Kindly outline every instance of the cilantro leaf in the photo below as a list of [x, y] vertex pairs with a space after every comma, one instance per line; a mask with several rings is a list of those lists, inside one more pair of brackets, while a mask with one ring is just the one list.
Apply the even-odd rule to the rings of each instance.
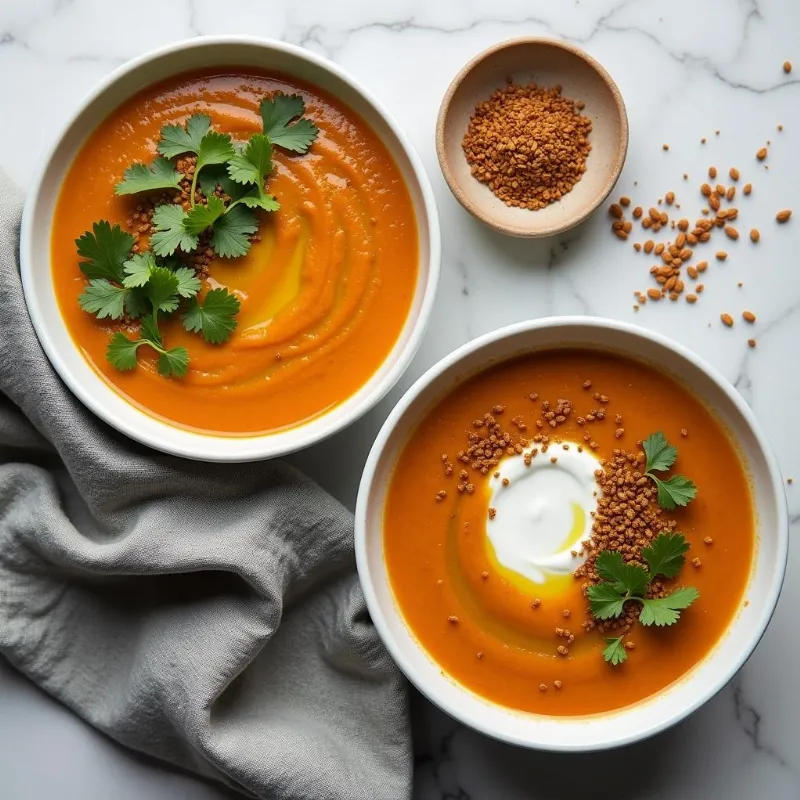
[[249, 250], [250, 244], [249, 237], [258, 230], [255, 213], [251, 210], [238, 205], [228, 209], [227, 213], [216, 221], [213, 228], [214, 232], [210, 242], [212, 247], [219, 256], [227, 258], [243, 256]]
[[197, 235], [214, 224], [225, 212], [225, 206], [222, 200], [217, 196], [212, 194], [207, 201], [207, 205], [197, 204], [186, 213], [183, 218], [182, 223], [183, 230], [190, 235]]
[[211, 118], [204, 114], [193, 114], [187, 121], [185, 126], [174, 124], [162, 126], [158, 150], [163, 156], [170, 159], [187, 152], [197, 154], [201, 146], [201, 141], [210, 128]]
[[236, 296], [229, 293], [227, 289], [214, 289], [207, 293], [201, 304], [195, 297], [190, 300], [186, 311], [182, 316], [183, 326], [188, 331], [201, 333], [204, 339], [213, 344], [220, 344], [227, 340], [237, 325], [235, 317], [240, 308], [240, 303]]
[[168, 256], [174, 254], [178, 246], [184, 252], [190, 252], [197, 248], [199, 237], [184, 230], [183, 221], [186, 215], [180, 205], [162, 204], [155, 209], [153, 217], [153, 224], [156, 230], [150, 240], [151, 247], [158, 256]]
[[590, 601], [590, 606], [592, 614], [599, 619], [603, 620], [619, 617], [623, 612], [625, 602], [625, 598], [620, 595], [612, 584], [608, 583], [599, 583], [588, 587], [587, 591], [587, 595]]
[[680, 617], [680, 611], [690, 606], [699, 596], [699, 591], [693, 587], [683, 587], [662, 598], [646, 599], [642, 601], [642, 609], [638, 620], [644, 625], [668, 626], [677, 622]]
[[241, 190], [241, 186], [232, 181], [228, 173], [227, 165], [223, 164], [208, 165], [203, 171], [202, 176], [198, 179], [198, 183], [204, 195], [208, 197], [214, 194], [218, 184], [224, 193], [236, 199], [235, 195]]
[[318, 128], [306, 119], [300, 119], [290, 126], [292, 120], [303, 115], [305, 111], [305, 105], [303, 99], [298, 95], [286, 95], [282, 93], [277, 93], [271, 98], [264, 98], [261, 102], [259, 108], [263, 125], [263, 131], [269, 138], [273, 144], [294, 152], [305, 153], [318, 135]]
[[138, 348], [146, 342], [142, 339], [136, 340], [132, 340], [127, 336], [121, 332], [116, 332], [111, 337], [106, 352], [106, 356], [109, 362], [117, 369], [121, 371], [128, 371], [134, 369], [137, 365], [137, 354]]
[[116, 320], [122, 318], [124, 311], [124, 304], [126, 289], [113, 284], [105, 279], [91, 279], [79, 297], [79, 304], [83, 310], [96, 315], [99, 320], [109, 317]]
[[229, 160], [227, 168], [230, 178], [237, 183], [244, 184], [253, 184], [259, 187], [263, 186], [264, 180], [272, 168], [272, 145], [269, 138], [263, 134], [254, 134], [250, 139], [244, 151], [240, 154], [236, 154]]
[[684, 553], [688, 551], [689, 545], [682, 533], [661, 533], [649, 545], [642, 550], [642, 554], [648, 564], [651, 576], [661, 575], [667, 578], [672, 578], [676, 576], [684, 564]]
[[649, 474], [656, 484], [658, 492], [658, 504], [663, 508], [667, 510], [673, 510], [678, 506], [686, 506], [690, 501], [694, 499], [697, 493], [697, 488], [693, 481], [681, 475], [674, 475], [664, 482], [653, 475]]
[[231, 138], [228, 134], [223, 134], [210, 129], [200, 140], [200, 145], [197, 151], [197, 161], [195, 170], [195, 174], [205, 166], [213, 164], [223, 164], [230, 160], [235, 154]]
[[178, 346], [169, 350], [162, 350], [158, 359], [158, 373], [165, 377], [183, 377], [187, 372], [189, 360], [189, 356], [187, 348], [182, 346]]
[[619, 665], [627, 660], [627, 653], [622, 642], [624, 636], [616, 638], [606, 638], [605, 641], [607, 645], [603, 652], [603, 658], [613, 666]]
[[83, 259], [79, 264], [81, 271], [90, 279], [107, 279], [121, 283], [124, 277], [123, 265], [129, 257], [135, 240], [132, 235], [123, 231], [117, 224], [112, 227], [106, 219], [94, 223], [92, 232], [86, 232], [75, 241], [79, 257]]
[[180, 296], [186, 298], [190, 298], [197, 294], [201, 287], [201, 283], [194, 270], [188, 267], [180, 267], [174, 270], [174, 274], [178, 279], [178, 284], [177, 291]]
[[153, 254], [149, 252], [134, 254], [124, 265], [124, 271], [126, 276], [123, 281], [123, 285], [127, 288], [143, 287], [148, 281], [150, 277], [150, 270], [157, 265]]
[[[274, 197], [265, 193], [257, 187], [253, 187], [250, 191], [238, 198], [235, 202], [245, 205], [250, 208], [260, 208], [271, 212], [279, 210], [280, 205]], [[231, 207], [236, 204], [232, 202]]]
[[646, 457], [646, 464], [645, 471], [649, 472], [653, 470], [660, 471], [666, 470], [670, 468], [674, 462], [677, 456], [677, 449], [673, 446], [669, 445], [666, 438], [662, 432], [656, 432], [642, 442]]
[[144, 339], [156, 349], [159, 350], [163, 347], [163, 339], [158, 328], [156, 315], [151, 313], [143, 318], [140, 325], [140, 336]]
[[128, 290], [125, 297], [125, 311], [132, 319], [137, 319], [150, 312], [150, 305], [146, 291], [142, 288], [137, 287]]
[[164, 158], [158, 157], [148, 166], [141, 163], [134, 164], [126, 170], [122, 181], [115, 186], [115, 194], [120, 195], [125, 195], [148, 191], [168, 189], [180, 189], [180, 182], [184, 176], [174, 168], [171, 162]]
[[648, 573], [641, 567], [625, 563], [621, 553], [614, 551], [603, 551], [597, 556], [596, 567], [598, 574], [605, 580], [611, 582], [615, 591], [619, 594], [627, 593], [629, 595], [642, 595], [646, 592], [649, 581]]
[[147, 288], [148, 296], [152, 304], [154, 313], [160, 311], [167, 313], [174, 311], [178, 306], [178, 293], [179, 279], [171, 269], [156, 266], [151, 270]]

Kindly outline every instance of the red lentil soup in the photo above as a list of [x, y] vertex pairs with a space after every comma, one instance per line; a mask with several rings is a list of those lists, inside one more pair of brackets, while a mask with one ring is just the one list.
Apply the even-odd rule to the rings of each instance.
[[[67, 174], [55, 211], [52, 234], [52, 273], [59, 306], [71, 337], [97, 372], [134, 405], [177, 426], [226, 435], [246, 435], [294, 426], [330, 410], [360, 389], [377, 370], [393, 348], [408, 317], [418, 276], [418, 238], [411, 198], [396, 164], [378, 137], [356, 113], [323, 91], [285, 76], [261, 74], [248, 68], [215, 70], [182, 75], [150, 87], [121, 105], [89, 136]], [[261, 217], [259, 237], [245, 257], [213, 261], [205, 288], [227, 287], [241, 302], [237, 331], [224, 346], [215, 346], [184, 330], [175, 318], [164, 323], [164, 334], [172, 346], [186, 345], [192, 357], [187, 376], [169, 380], [157, 375], [155, 359], [142, 353], [139, 369], [120, 373], [104, 357], [109, 335], [121, 327], [81, 311], [77, 300], [86, 282], [78, 267], [75, 240], [101, 218], [140, 236], [136, 215], [143, 198], [114, 195], [114, 187], [131, 163], [153, 161], [162, 125], [183, 122], [193, 113], [209, 114], [214, 129], [241, 139], [260, 131], [259, 100], [276, 92], [303, 96], [307, 116], [321, 131], [307, 155], [298, 156], [276, 147], [268, 190], [279, 199], [281, 210]], [[121, 329], [134, 335], [137, 327], [123, 325]]]
[[[675, 380], [643, 363], [592, 350], [553, 350], [503, 362], [465, 381], [429, 411], [410, 437], [397, 462], [388, 490], [384, 520], [385, 559], [394, 596], [409, 628], [428, 653], [452, 678], [492, 702], [515, 709], [547, 715], [584, 715], [606, 712], [641, 701], [682, 677], [711, 650], [743, 603], [754, 551], [755, 521], [751, 487], [736, 448], [712, 413]], [[528, 444], [549, 435], [548, 459], [557, 457], [565, 442], [582, 448], [608, 464], [616, 451], [641, 452], [640, 441], [659, 430], [679, 449], [675, 468], [695, 481], [698, 496], [684, 508], [654, 512], [685, 536], [690, 548], [676, 584], [695, 586], [701, 594], [672, 627], [645, 627], [636, 621], [624, 637], [629, 644], [625, 663], [614, 666], [603, 660], [604, 635], [590, 614], [585, 578], [574, 576], [571, 568], [549, 593], [499, 567], [486, 543], [491, 507], [481, 485], [494, 476], [473, 469], [487, 414]], [[501, 474], [509, 456], [502, 449], [496, 474]]]

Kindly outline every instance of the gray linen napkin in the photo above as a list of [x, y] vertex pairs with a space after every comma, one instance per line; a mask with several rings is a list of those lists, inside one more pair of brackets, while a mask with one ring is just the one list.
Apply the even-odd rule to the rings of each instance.
[[289, 466], [276, 462], [245, 465], [209, 465], [164, 456], [127, 440], [92, 416], [60, 382], [39, 346], [25, 308], [17, 264], [20, 199], [16, 188], [0, 173], [0, 653], [43, 688], [120, 743], [263, 798], [398, 800], [411, 794], [410, 740], [404, 684], [369, 621], [354, 569], [351, 515], [338, 503]]

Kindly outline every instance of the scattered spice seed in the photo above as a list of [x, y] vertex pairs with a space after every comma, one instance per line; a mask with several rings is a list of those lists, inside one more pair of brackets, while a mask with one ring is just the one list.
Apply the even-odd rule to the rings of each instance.
[[634, 218], [637, 219], [641, 218], [643, 211], [642, 207], [638, 206], [636, 207], [635, 207], [632, 213]]
[[783, 65], [783, 70], [786, 74], [790, 73], [792, 69], [792, 65], [790, 61], [785, 61]]
[[724, 251], [717, 251], [715, 254], [716, 259], [722, 261], [726, 260], [727, 258], [727, 253]]
[[675, 196], [674, 192], [670, 191], [668, 192], [667, 192], [665, 196], [665, 200], [666, 204], [670, 205], [674, 204]]
[[724, 325], [731, 328], [734, 324], [733, 318], [730, 314], [724, 313], [719, 316]]
[[748, 346], [751, 348], [755, 348], [757, 343], [755, 339], [751, 338], [747, 340]]
[[731, 239], [736, 240], [740, 237], [737, 229], [731, 226], [725, 226], [724, 229], [725, 234]]
[[629, 206], [631, 202], [630, 198], [626, 196], [622, 196], [619, 201], [620, 203], [623, 207], [627, 207]]
[[469, 121], [462, 145], [468, 163], [475, 178], [489, 187], [495, 195], [507, 205], [535, 210], [555, 202], [572, 190], [586, 171], [586, 161], [592, 147], [588, 139], [592, 126], [591, 119], [581, 114], [584, 103], [563, 97], [560, 86], [545, 89], [534, 84], [522, 86], [511, 84], [494, 92], [489, 99], [477, 105]]
[[792, 210], [786, 209], [781, 211], [776, 214], [776, 221], [782, 224], [787, 222], [790, 218], [792, 214]]
[[669, 149], [669, 145], [665, 143], [665, 144], [662, 145], [662, 147], [664, 151], [668, 151]]
[[734, 167], [730, 167], [729, 174], [730, 178], [734, 181], [738, 181], [740, 176], [739, 170]]
[[756, 152], [756, 157], [759, 161], [763, 161], [767, 156], [768, 152], [767, 148], [763, 147]]
[[747, 322], [753, 324], [756, 320], [756, 316], [751, 311], [747, 311], [747, 310], [742, 313], [743, 319]]
[[691, 304], [693, 304], [698, 300], [697, 295], [693, 293], [690, 293], [686, 295], [686, 301]]
[[758, 243], [760, 239], [760, 233], [758, 229], [755, 228], [750, 230], [750, 238], [753, 243]]
[[742, 190], [744, 195], [750, 195], [752, 191], [752, 187], [751, 183], [748, 183], [744, 185], [743, 190]]
[[617, 219], [621, 219], [623, 216], [623, 211], [622, 207], [618, 204], [614, 203], [609, 208], [609, 213], [613, 218]]
[[708, 174], [710, 178], [715, 179], [717, 175], [717, 171], [716, 167], [712, 166], [710, 168], [709, 166]]

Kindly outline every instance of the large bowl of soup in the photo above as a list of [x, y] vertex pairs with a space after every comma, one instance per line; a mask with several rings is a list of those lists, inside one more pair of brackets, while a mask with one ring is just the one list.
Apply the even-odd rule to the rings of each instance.
[[[152, 447], [190, 458], [219, 461], [242, 461], [276, 456], [313, 444], [350, 424], [386, 394], [407, 367], [420, 342], [430, 314], [439, 271], [440, 247], [437, 215], [429, 181], [414, 147], [383, 107], [358, 82], [327, 60], [292, 45], [249, 37], [209, 37], [174, 44], [124, 64], [83, 101], [36, 174], [25, 208], [21, 244], [22, 278], [31, 319], [48, 358], [72, 392], [108, 424]], [[273, 146], [260, 185], [238, 186], [214, 162], [214, 141], [199, 180], [189, 186], [200, 157], [189, 150], [209, 128], [243, 159], [244, 179], [264, 152], [246, 149], [252, 137], [269, 129], [260, 108], [263, 101], [271, 102]], [[171, 226], [169, 213], [206, 205], [214, 192], [223, 204], [238, 205], [225, 220], [225, 231], [210, 227], [198, 235]], [[188, 279], [170, 300], [135, 285], [157, 231], [168, 254], [149, 263]], [[141, 179], [144, 170], [179, 174], [180, 184], [163, 190], [119, 194], [120, 182]], [[316, 132], [312, 143], [297, 144], [299, 109]], [[146, 324], [141, 299], [159, 331]], [[117, 264], [109, 277], [107, 259]]]
[[783, 485], [776, 461], [749, 407], [724, 378], [686, 348], [635, 326], [594, 318], [550, 318], [509, 326], [464, 345], [424, 374], [397, 404], [374, 443], [361, 482], [354, 524], [358, 567], [371, 617], [394, 659], [419, 690], [455, 718], [492, 737], [533, 748], [561, 751], [597, 750], [634, 742], [675, 724], [718, 692], [746, 661], [764, 633], [779, 596], [787, 560], [788, 520]]

